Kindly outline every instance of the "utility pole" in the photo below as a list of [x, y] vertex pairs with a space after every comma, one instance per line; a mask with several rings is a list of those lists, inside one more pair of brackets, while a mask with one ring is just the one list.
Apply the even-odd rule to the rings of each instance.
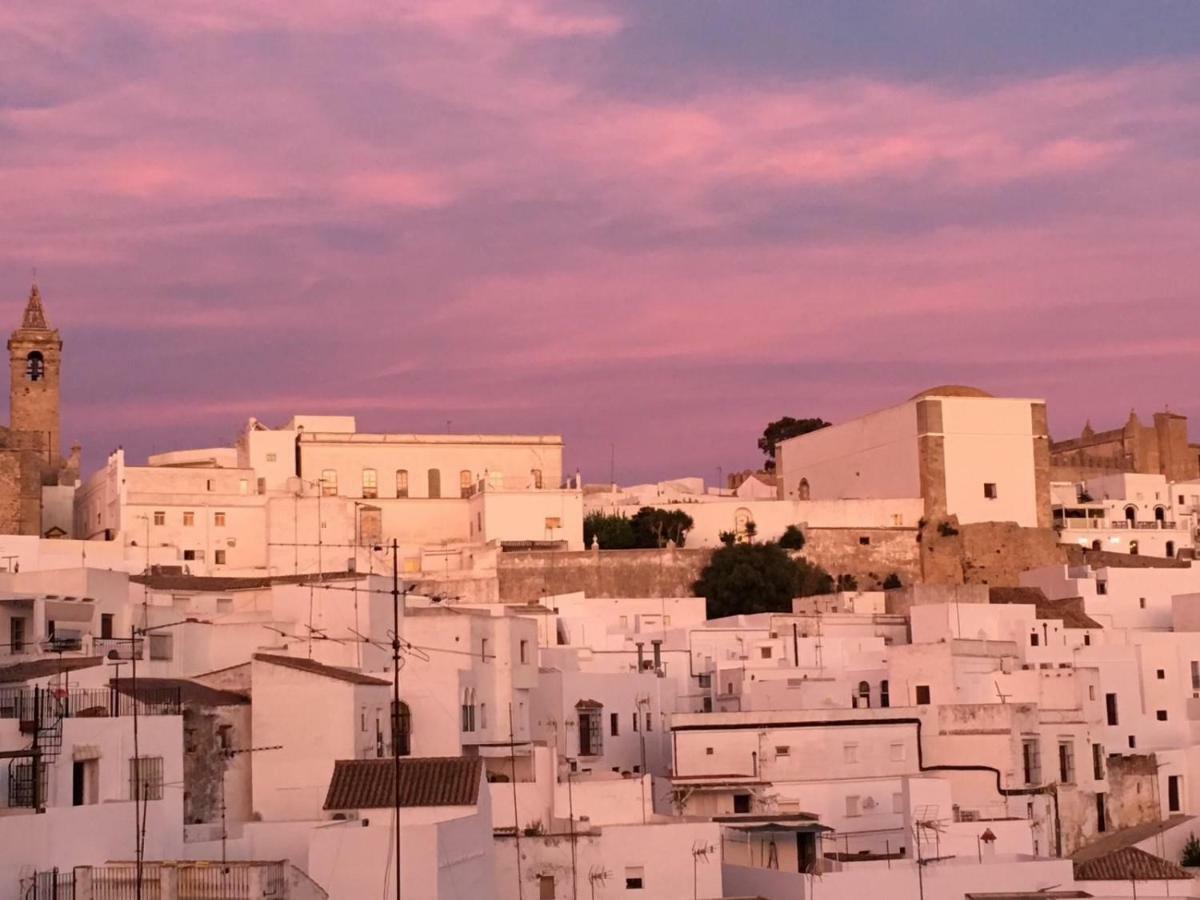
[[393, 762], [393, 794], [395, 825], [395, 900], [401, 900], [400, 858], [401, 850], [401, 833], [400, 812], [401, 808], [399, 734], [400, 710], [399, 676], [401, 643], [399, 628], [401, 594], [398, 564], [398, 539], [392, 538], [392, 560], [393, 638], [392, 642], [393, 658], [393, 679], [392, 730], [391, 738]]
[[141, 795], [141, 783], [142, 779], [139, 740], [137, 682], [137, 660], [140, 650], [137, 643], [137, 626], [131, 626], [131, 662], [133, 721], [133, 752], [134, 758], [133, 769], [133, 796], [135, 812], [135, 900], [142, 900], [143, 867], [142, 846]]

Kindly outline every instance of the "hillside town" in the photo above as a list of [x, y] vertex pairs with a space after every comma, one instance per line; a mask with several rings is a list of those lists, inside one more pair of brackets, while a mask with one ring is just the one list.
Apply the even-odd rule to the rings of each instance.
[[568, 467], [560, 434], [430, 434], [361, 432], [353, 415], [294, 415], [285, 421], [230, 421], [231, 445], [176, 449], [139, 460], [114, 447], [86, 471], [83, 435], [62, 433], [62, 386], [72, 365], [70, 339], [54, 328], [53, 301], [33, 286], [24, 302], [0, 305], [10, 325], [10, 415], [0, 446], [0, 900], [233, 898], [462, 900], [836, 900], [871, 896], [912, 900], [1200, 897], [1200, 449], [1181, 414], [1097, 409], [1105, 429], [1051, 438], [1046, 402], [946, 384], [845, 421], [788, 420], [763, 442], [764, 466], [711, 483], [691, 476], [647, 484], [617, 484]]

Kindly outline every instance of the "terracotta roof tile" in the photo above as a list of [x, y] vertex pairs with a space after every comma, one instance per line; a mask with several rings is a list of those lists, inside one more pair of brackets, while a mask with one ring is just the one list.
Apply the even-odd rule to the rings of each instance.
[[1095, 858], [1074, 862], [1074, 877], [1079, 881], [1179, 880], [1191, 880], [1192, 874], [1175, 864], [1134, 847], [1129, 846]]
[[362, 685], [390, 685], [391, 682], [353, 670], [326, 665], [309, 659], [271, 654], [256, 653], [252, 658], [257, 661], [264, 662], [350, 683]]
[[[400, 786], [400, 802], [403, 807], [469, 806], [477, 804], [483, 762], [480, 758], [443, 757], [439, 758], [402, 758], [399, 762]], [[337, 760], [323, 809], [334, 810], [389, 808], [394, 804], [394, 759]]]

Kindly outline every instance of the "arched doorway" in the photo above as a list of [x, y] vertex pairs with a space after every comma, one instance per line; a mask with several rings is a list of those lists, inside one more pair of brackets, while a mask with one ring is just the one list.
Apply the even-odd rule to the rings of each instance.
[[799, 483], [798, 490], [798, 499], [803, 500], [810, 500], [810, 488], [809, 483], [806, 478], [802, 478]]
[[1130, 505], [1124, 509], [1125, 516], [1125, 520], [1132, 525], [1136, 520], [1136, 506]]

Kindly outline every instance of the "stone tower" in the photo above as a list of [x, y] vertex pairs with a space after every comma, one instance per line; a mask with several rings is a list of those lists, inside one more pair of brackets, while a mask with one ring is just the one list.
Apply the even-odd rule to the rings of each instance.
[[10, 429], [15, 432], [26, 432], [40, 436], [44, 463], [51, 467], [58, 467], [60, 459], [60, 370], [62, 342], [57, 330], [51, 328], [46, 317], [38, 287], [34, 283], [26, 305], [21, 326], [11, 334], [8, 344], [10, 356]]

